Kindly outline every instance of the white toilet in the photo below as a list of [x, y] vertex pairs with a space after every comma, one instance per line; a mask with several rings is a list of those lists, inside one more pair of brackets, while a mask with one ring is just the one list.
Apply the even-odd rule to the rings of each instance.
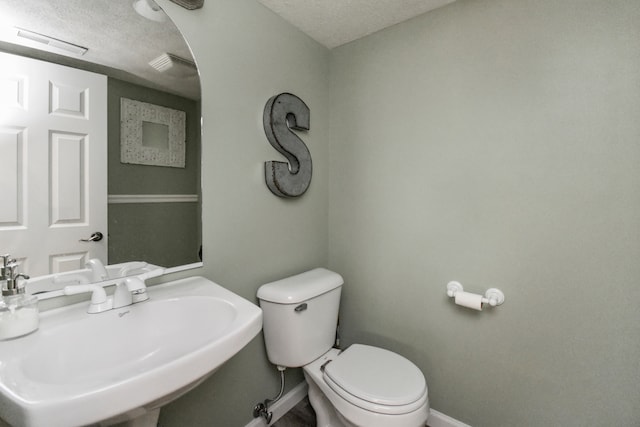
[[322, 268], [318, 268], [298, 275], [263, 285], [259, 289], [257, 294], [263, 313], [263, 327], [268, 359], [280, 369], [291, 367], [302, 367], [309, 389], [309, 399], [316, 413], [318, 427], [356, 426], [369, 427], [424, 427], [429, 413], [428, 389], [423, 374], [417, 366], [400, 355], [380, 348], [355, 343], [343, 351], [333, 348], [335, 338], [341, 289], [343, 282], [341, 275]]

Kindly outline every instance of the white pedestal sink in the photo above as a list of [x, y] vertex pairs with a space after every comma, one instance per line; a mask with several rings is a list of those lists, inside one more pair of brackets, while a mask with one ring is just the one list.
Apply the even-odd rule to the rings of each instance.
[[120, 421], [142, 417], [193, 388], [239, 351], [262, 330], [262, 314], [260, 308], [203, 277], [194, 277], [148, 288], [149, 301], [97, 314], [86, 314], [88, 301], [41, 313], [39, 330], [25, 337], [0, 342], [0, 417], [14, 426], [72, 427], [108, 421]]

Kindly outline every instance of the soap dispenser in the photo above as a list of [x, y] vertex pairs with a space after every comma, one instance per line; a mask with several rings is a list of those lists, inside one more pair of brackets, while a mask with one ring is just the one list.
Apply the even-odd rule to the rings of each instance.
[[19, 337], [30, 333], [38, 329], [39, 323], [39, 314], [36, 297], [26, 293], [24, 286], [19, 286], [19, 279], [29, 279], [27, 275], [16, 272], [18, 264], [7, 256], [1, 256], [2, 262], [0, 281], [2, 285], [2, 300], [0, 300], [0, 340]]

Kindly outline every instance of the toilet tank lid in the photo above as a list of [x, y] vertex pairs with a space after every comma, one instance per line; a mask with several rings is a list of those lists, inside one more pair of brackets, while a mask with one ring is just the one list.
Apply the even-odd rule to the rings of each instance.
[[285, 304], [294, 304], [302, 302], [318, 296], [342, 286], [343, 282], [343, 278], [339, 274], [323, 268], [317, 268], [297, 275], [265, 284], [258, 289], [257, 296], [260, 300], [276, 303]]

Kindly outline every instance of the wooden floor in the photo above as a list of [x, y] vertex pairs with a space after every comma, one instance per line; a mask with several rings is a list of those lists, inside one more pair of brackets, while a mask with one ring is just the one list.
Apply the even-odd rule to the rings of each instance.
[[270, 426], [274, 427], [316, 427], [316, 420], [315, 413], [307, 397], [306, 397], [275, 423]]

